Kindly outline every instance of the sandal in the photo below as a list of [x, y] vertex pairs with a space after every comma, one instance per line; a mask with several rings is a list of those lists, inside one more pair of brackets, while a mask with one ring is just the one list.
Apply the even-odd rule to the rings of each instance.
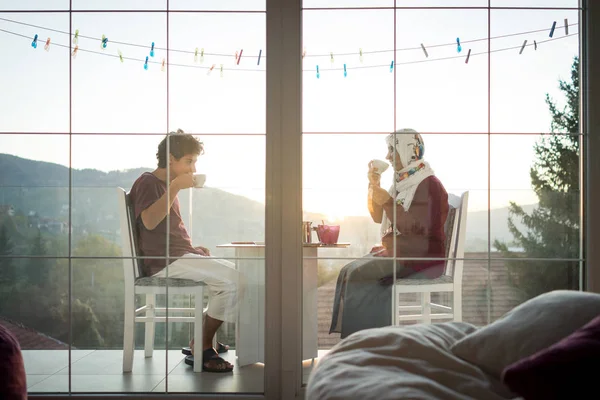
[[[234, 367], [228, 368], [221, 368], [207, 367], [205, 364], [211, 361], [216, 362], [217, 366], [226, 365], [226, 362], [223, 358], [219, 357], [215, 350], [212, 347], [203, 351], [203, 363], [202, 370], [205, 372], [214, 372], [218, 373], [225, 372], [232, 372]], [[185, 356], [185, 362], [187, 365], [194, 366], [194, 356]]]
[[[217, 351], [220, 355], [220, 353], [225, 353], [229, 350], [229, 346], [219, 342], [217, 342]], [[183, 347], [181, 351], [184, 355], [192, 355], [191, 348], [189, 347]]]

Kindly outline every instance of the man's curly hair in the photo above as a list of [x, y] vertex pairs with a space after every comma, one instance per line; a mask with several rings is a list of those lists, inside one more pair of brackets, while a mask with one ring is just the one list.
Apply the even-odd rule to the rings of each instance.
[[158, 151], [156, 154], [159, 168], [166, 168], [169, 157], [167, 155], [167, 138], [169, 141], [169, 153], [177, 160], [181, 159], [184, 155], [191, 154], [200, 155], [204, 153], [204, 144], [191, 134], [187, 134], [182, 130], [178, 128], [177, 132], [171, 132], [162, 140], [158, 146]]

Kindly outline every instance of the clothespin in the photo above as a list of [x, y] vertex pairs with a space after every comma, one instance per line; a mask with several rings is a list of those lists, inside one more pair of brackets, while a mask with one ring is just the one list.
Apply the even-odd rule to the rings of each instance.
[[421, 47], [426, 57], [427, 59], [428, 57], [428, 53], [424, 45], [422, 44], [424, 43], [421, 43]]
[[459, 54], [462, 50], [461, 43], [460, 45], [460, 40], [457, 36], [456, 40], [457, 44], [457, 51]]
[[362, 64], [363, 60], [363, 51], [361, 47], [359, 50], [359, 60]]
[[144, 70], [148, 70], [148, 56], [146, 56], [144, 66]]
[[316, 69], [316, 76], [318, 80], [320, 77], [319, 67], [317, 64]]
[[204, 48], [201, 49], [200, 61], [201, 65], [204, 61]]
[[239, 57], [239, 52], [236, 50], [234, 57], [235, 57], [235, 61], [234, 61], [237, 65], [238, 55]]
[[257, 65], [261, 64], [260, 63], [261, 56], [262, 52], [262, 48], [259, 52], [258, 60]]
[[208, 76], [214, 68], [215, 66], [215, 64], [212, 64], [212, 65], [209, 69], [207, 73]]
[[79, 31], [80, 30], [76, 29], [73, 40], [73, 44], [78, 44], [79, 36]]
[[566, 17], [564, 20], [565, 35], [569, 36], [568, 35], [569, 33], [568, 30], [568, 20]]
[[37, 44], [38, 36], [36, 33], [35, 35], [31, 45], [33, 48], [37, 48]]
[[74, 48], [74, 49], [72, 53], [72, 56], [75, 60], [77, 53], [78, 49], [78, 45], [77, 44]]
[[302, 54], [302, 58], [303, 60], [306, 55], [306, 47], [304, 47], [303, 50]]
[[527, 40], [524, 40], [524, 41], [521, 48], [519, 52], [519, 54], [523, 54], [522, 53], [527, 43]]
[[468, 64], [470, 58], [471, 50], [470, 48], [468, 51], [468, 52], [465, 62], [465, 64]]
[[121, 64], [122, 63], [124, 62], [123, 56], [121, 50], [118, 50], [118, 53]]
[[239, 65], [243, 52], [243, 49], [241, 49], [239, 55], [238, 59], [237, 60], [237, 65]]
[[346, 63], [345, 65], [344, 63], [344, 77], [347, 77]]
[[50, 37], [49, 36], [45, 44], [44, 49], [47, 51], [49, 51], [49, 49], [51, 41]]
[[330, 52], [330, 60], [332, 64], [334, 63], [334, 59], [333, 52]]
[[220, 76], [222, 79], [223, 75], [223, 64], [220, 64]]
[[550, 38], [554, 37], [553, 36], [556, 25], [556, 21], [554, 21], [551, 28], [549, 35]]
[[196, 46], [194, 56], [194, 61], [195, 63], [198, 62], [198, 49]]
[[164, 57], [162, 60], [161, 71], [164, 72], [165, 70], [166, 61]]
[[154, 50], [155, 44], [153, 41], [151, 44], [150, 57], [154, 57]]
[[108, 39], [103, 33], [101, 42], [101, 48], [104, 49], [107, 47]]
[[390, 66], [390, 73], [393, 72], [394, 65], [394, 61], [392, 59]]

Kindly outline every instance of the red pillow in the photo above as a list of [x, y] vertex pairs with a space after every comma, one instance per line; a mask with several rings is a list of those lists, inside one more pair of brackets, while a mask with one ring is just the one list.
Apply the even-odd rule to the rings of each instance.
[[8, 400], [23, 400], [27, 399], [27, 395], [26, 374], [19, 344], [14, 336], [4, 327], [0, 324], [0, 398]]
[[[584, 326], [565, 338], [551, 346], [516, 362], [505, 368], [502, 374], [502, 381], [514, 392], [522, 396], [527, 400], [538, 400], [586, 398], [586, 393], [595, 393], [594, 397], [598, 395], [598, 385], [600, 366], [600, 314]], [[543, 331], [538, 334], [543, 335]]]

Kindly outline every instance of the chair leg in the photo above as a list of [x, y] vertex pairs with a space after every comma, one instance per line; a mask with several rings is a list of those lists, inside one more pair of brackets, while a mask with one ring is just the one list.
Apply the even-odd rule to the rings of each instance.
[[132, 372], [135, 338], [134, 334], [135, 320], [135, 295], [126, 291], [124, 309], [124, 330], [123, 353], [123, 372]]
[[422, 322], [426, 324], [430, 324], [431, 322], [431, 293], [429, 292], [423, 292], [422, 295]]
[[202, 362], [203, 334], [203, 291], [201, 287], [195, 296], [195, 310], [194, 315], [195, 319], [194, 324], [194, 359], [193, 372], [201, 372], [203, 364]]
[[155, 308], [156, 304], [156, 298], [155, 294], [146, 294], [146, 301], [147, 309], [145, 314], [147, 318], [151, 318], [151, 320], [145, 323], [145, 357], [148, 358], [152, 357], [153, 353], [154, 342], [155, 334], [155, 323], [154, 318], [156, 314]]
[[458, 322], [462, 321], [462, 288], [456, 288], [453, 292], [453, 309], [454, 321], [458, 321]]

